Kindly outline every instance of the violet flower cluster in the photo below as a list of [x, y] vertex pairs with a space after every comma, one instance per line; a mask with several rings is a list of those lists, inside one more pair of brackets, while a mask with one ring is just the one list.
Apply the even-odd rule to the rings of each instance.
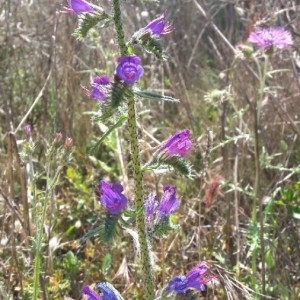
[[91, 84], [91, 88], [93, 88], [89, 91], [87, 91], [87, 94], [90, 98], [98, 100], [105, 103], [107, 100], [109, 96], [110, 84], [110, 78], [106, 75], [101, 75], [103, 76], [98, 76], [94, 77], [92, 82]]
[[290, 32], [281, 27], [274, 27], [272, 28], [257, 28], [252, 32], [251, 32], [247, 41], [251, 43], [256, 44], [258, 48], [265, 50], [268, 50], [272, 48], [277, 48], [281, 49], [288, 48], [293, 44], [292, 36], [291, 36]]
[[181, 156], [185, 156], [192, 146], [192, 144], [190, 136], [190, 132], [187, 128], [178, 132], [171, 136], [168, 140], [164, 142], [162, 146], [159, 148], [158, 153], [163, 155], [164, 153], [168, 156], [177, 155]]
[[[127, 85], [131, 85], [137, 82], [142, 76], [144, 72], [144, 68], [141, 65], [141, 60], [139, 56], [133, 55], [126, 55], [118, 58], [118, 64], [115, 71], [115, 79], [117, 82], [120, 81]], [[91, 98], [106, 103], [109, 97], [109, 92], [111, 87], [111, 83], [109, 78], [106, 74], [101, 76], [96, 76], [92, 81], [90, 90], [85, 89], [86, 94]], [[166, 11], [160, 17], [152, 21], [145, 27], [139, 30], [145, 32], [151, 32], [153, 36], [158, 38], [162, 35], [167, 34], [173, 31], [173, 27], [165, 20], [166, 16]], [[67, 10], [73, 12], [77, 14], [85, 13], [94, 12], [93, 6], [87, 2], [83, 0], [70, 0]]]
[[117, 295], [116, 296], [116, 291], [110, 284], [109, 286], [106, 282], [102, 282], [98, 284], [97, 283], [97, 288], [102, 295], [101, 296], [96, 292], [86, 285], [82, 287], [82, 290], [81, 290], [83, 294], [88, 296], [88, 300], [117, 300], [119, 299]]
[[166, 289], [167, 292], [175, 292], [179, 294], [184, 294], [187, 290], [191, 288], [202, 291], [205, 291], [205, 284], [206, 284], [210, 281], [216, 277], [210, 270], [206, 262], [202, 260], [202, 262], [193, 268], [185, 275], [178, 276], [172, 279], [169, 283]]
[[113, 215], [117, 215], [119, 214], [126, 208], [128, 200], [127, 199], [122, 193], [123, 191], [123, 186], [119, 183], [115, 183], [111, 185], [107, 183], [103, 180], [102, 179], [99, 183], [98, 187], [96, 190], [96, 194], [98, 198], [98, 199], [104, 208], [106, 209], [109, 214]]
[[140, 79], [144, 72], [144, 68], [140, 65], [141, 59], [137, 56], [133, 55], [131, 56], [125, 56], [121, 57], [118, 59], [118, 63], [119, 63], [116, 69], [116, 71], [117, 79], [122, 80], [123, 80], [125, 84], [129, 84], [130, 85], [136, 82]]
[[174, 29], [173, 26], [166, 21], [166, 12], [164, 12], [161, 16], [156, 19], [152, 21], [146, 26], [142, 29], [140, 30], [145, 32], [149, 31], [155, 36], [159, 38], [163, 35], [171, 33]]
[[176, 187], [172, 186], [165, 186], [163, 189], [164, 192], [160, 201], [158, 201], [157, 197], [158, 196], [152, 193], [151, 193], [146, 200], [145, 203], [146, 220], [151, 224], [155, 221], [158, 221], [166, 217], [175, 212], [178, 208], [180, 204], [179, 200], [178, 200], [176, 195], [177, 191], [176, 192]]
[[69, 6], [67, 7], [66, 8], [67, 11], [72, 12], [76, 14], [86, 13], [90, 13], [95, 12], [95, 11], [89, 3], [83, 0], [70, 0], [69, 2]]

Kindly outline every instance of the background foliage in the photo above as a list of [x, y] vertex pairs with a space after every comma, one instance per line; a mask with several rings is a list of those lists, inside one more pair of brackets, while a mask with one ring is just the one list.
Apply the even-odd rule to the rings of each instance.
[[[257, 25], [284, 26], [292, 32], [295, 46], [289, 51], [281, 52], [271, 58], [272, 70], [288, 68], [288, 72], [275, 73], [268, 79], [272, 88], [263, 101], [262, 124], [260, 130], [263, 136], [261, 158], [263, 169], [260, 183], [265, 225], [264, 239], [266, 271], [266, 293], [276, 299], [300, 299], [300, 239], [299, 119], [299, 52], [300, 15], [298, 1], [199, 1], [193, 0], [153, 1], [123, 0], [125, 24], [129, 33], [144, 26], [165, 9], [176, 30], [163, 40], [170, 60], [163, 62], [152, 56], [143, 56], [143, 63], [146, 72], [141, 85], [180, 99], [180, 104], [141, 101], [140, 126], [142, 149], [149, 145], [154, 148], [177, 128], [191, 128], [194, 139], [194, 148], [190, 158], [197, 172], [195, 180], [150, 176], [146, 178], [146, 190], [160, 190], [163, 183], [177, 184], [181, 201], [180, 212], [174, 215], [174, 223], [180, 223], [181, 228], [156, 242], [155, 255], [158, 286], [163, 286], [172, 277], [182, 273], [204, 258], [232, 272], [237, 279], [259, 291], [259, 280], [256, 288], [251, 280], [250, 264], [252, 250], [261, 247], [256, 227], [251, 225], [251, 191], [254, 181], [253, 117], [248, 109], [256, 87], [244, 61], [234, 61], [234, 47], [247, 39], [250, 31]], [[51, 210], [43, 228], [47, 234], [47, 240], [43, 241], [43, 278], [41, 283], [44, 299], [81, 299], [80, 289], [83, 284], [109, 280], [121, 291], [125, 299], [142, 299], [143, 293], [134, 278], [137, 261], [131, 233], [111, 244], [103, 244], [95, 235], [90, 239], [82, 239], [89, 230], [96, 227], [102, 212], [94, 196], [94, 189], [99, 179], [109, 174], [111, 181], [120, 180], [126, 188], [127, 195], [131, 195], [131, 178], [127, 176], [129, 160], [125, 153], [126, 130], [120, 130], [106, 138], [98, 147], [93, 147], [107, 128], [91, 121], [90, 112], [97, 110], [97, 103], [86, 97], [80, 86], [88, 86], [91, 74], [113, 72], [118, 54], [113, 31], [109, 28], [91, 31], [82, 44], [72, 35], [77, 25], [77, 18], [61, 12], [65, 3], [60, 1], [28, 0], [13, 1], [5, 0], [0, 5], [0, 137], [0, 166], [1, 172], [0, 189], [0, 295], [5, 299], [30, 299], [33, 256], [29, 237], [36, 227], [31, 218], [35, 214], [34, 209], [26, 209], [25, 203], [31, 199], [27, 192], [31, 186], [25, 186], [31, 156], [35, 171], [34, 185], [39, 196], [47, 185], [45, 166], [49, 167], [49, 174], [53, 177], [58, 167], [62, 169], [58, 185], [51, 195]], [[49, 162], [49, 153], [57, 132], [63, 133], [63, 138], [72, 137], [74, 143], [72, 159], [67, 166], [64, 159]], [[211, 286], [205, 298], [227, 299], [222, 284]], [[23, 131], [25, 123], [33, 127], [31, 138], [34, 146]], [[22, 125], [22, 120], [35, 100], [35, 106]], [[103, 6], [110, 10], [111, 0], [102, 0]], [[149, 158], [151, 154], [144, 150], [144, 158]], [[211, 184], [220, 185], [219, 189], [213, 189]], [[258, 275], [262, 269], [258, 263]], [[243, 299], [242, 293], [235, 299]]]

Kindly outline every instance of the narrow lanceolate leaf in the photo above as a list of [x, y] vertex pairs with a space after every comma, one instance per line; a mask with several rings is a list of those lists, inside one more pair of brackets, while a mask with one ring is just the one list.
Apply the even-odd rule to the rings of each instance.
[[88, 240], [95, 238], [99, 236], [99, 232], [101, 227], [99, 226], [95, 227], [94, 227], [87, 232], [80, 240], [80, 245], [78, 249], [77, 248], [77, 252], [80, 252], [85, 245]]
[[119, 215], [112, 215], [108, 213], [107, 213], [105, 221], [105, 223], [101, 226], [99, 234], [100, 239], [104, 242], [108, 242], [110, 241], [116, 236], [117, 232], [117, 228]]
[[102, 27], [107, 27], [111, 22], [112, 18], [104, 12], [99, 12], [96, 14], [83, 14], [79, 17], [79, 21], [78, 26], [74, 33], [74, 35], [77, 39], [81, 40], [87, 36], [88, 31], [100, 22], [102, 22]]
[[112, 84], [111, 95], [111, 101], [110, 106], [113, 108], [117, 108], [122, 102], [124, 100], [133, 92], [128, 88], [129, 87], [121, 82], [115, 82]]
[[97, 142], [91, 149], [90, 152], [92, 152], [96, 150], [105, 138], [109, 136], [114, 130], [122, 126], [127, 119], [128, 118], [124, 115], [121, 115], [116, 123], [109, 128], [102, 136]]
[[103, 242], [107, 242], [111, 240], [116, 236], [117, 232], [118, 223], [119, 215], [112, 215], [107, 213], [104, 222], [98, 226], [93, 228], [90, 230], [81, 238], [80, 243], [81, 244], [80, 248], [86, 244], [87, 240], [88, 240], [96, 238], [100, 238]]
[[141, 43], [140, 45], [148, 52], [153, 54], [158, 58], [164, 60], [168, 59], [167, 58], [166, 54], [164, 53], [163, 48], [159, 40], [154, 38], [151, 38], [146, 41]]
[[174, 98], [170, 96], [161, 94], [154, 91], [148, 90], [144, 90], [134, 89], [133, 91], [135, 95], [144, 99], [160, 101], [166, 101], [175, 102], [179, 102], [179, 99]]
[[171, 230], [175, 230], [180, 228], [180, 226], [175, 224], [170, 220], [170, 216], [166, 216], [168, 217], [164, 217], [159, 223], [154, 226], [154, 235], [158, 236], [159, 237], [165, 237], [167, 233]]

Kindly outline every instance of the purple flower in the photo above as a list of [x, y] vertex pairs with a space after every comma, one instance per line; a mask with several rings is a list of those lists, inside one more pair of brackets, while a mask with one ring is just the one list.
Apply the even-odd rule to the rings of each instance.
[[117, 76], [127, 84], [132, 84], [139, 80], [142, 75], [143, 75], [144, 71], [143, 67], [140, 65], [141, 59], [137, 56], [123, 56], [118, 59], [118, 65], [116, 71]]
[[170, 186], [166, 186], [163, 188], [164, 192], [164, 193], [158, 207], [158, 211], [160, 216], [164, 217], [169, 215], [175, 212], [178, 208], [180, 204], [177, 198], [176, 197], [176, 187]]
[[147, 221], [151, 223], [155, 220], [158, 221], [165, 217], [166, 217], [175, 212], [178, 208], [180, 204], [179, 200], [176, 197], [176, 187], [170, 186], [164, 186], [163, 190], [164, 192], [160, 201], [158, 201], [157, 196], [156, 194], [152, 193], [149, 195], [145, 202], [145, 211], [147, 219]]
[[91, 84], [92, 90], [87, 92], [87, 95], [92, 98], [100, 101], [105, 102], [107, 101], [109, 89], [110, 81], [109, 77], [107, 75], [103, 75], [101, 76], [96, 76], [93, 80]]
[[174, 291], [180, 294], [183, 294], [185, 291], [187, 287], [187, 281], [186, 276], [176, 276], [178, 277], [174, 277], [169, 283], [166, 289], [167, 292], [172, 292]]
[[94, 12], [94, 10], [89, 3], [83, 0], [70, 0], [69, 3], [69, 7], [65, 8], [68, 9], [66, 10], [72, 12], [76, 14], [85, 13]]
[[204, 284], [208, 282], [205, 282], [202, 277], [208, 270], [208, 268], [206, 262], [202, 261], [204, 262], [202, 262], [193, 268], [188, 272], [186, 276], [187, 280], [187, 288], [194, 288], [203, 291], [205, 290], [205, 288]]
[[97, 289], [101, 292], [102, 296], [101, 296], [90, 288], [89, 286], [84, 286], [82, 289], [82, 293], [88, 296], [88, 300], [117, 300], [119, 299], [117, 295], [119, 293], [118, 292], [111, 284], [104, 282], [100, 282], [102, 283], [97, 284]]
[[23, 129], [25, 134], [28, 136], [30, 136], [32, 132], [32, 126], [30, 124], [26, 124], [24, 127], [24, 129]]
[[111, 185], [107, 183], [103, 180], [101, 180], [98, 187], [97, 194], [99, 200], [104, 207], [110, 214], [115, 215], [119, 214], [127, 205], [128, 199], [122, 194], [123, 190], [123, 186], [119, 183], [115, 183]]
[[193, 268], [184, 276], [178, 276], [172, 279], [169, 283], [166, 289], [169, 293], [170, 292], [174, 291], [181, 294], [186, 292], [187, 289], [192, 288], [202, 291], [205, 291], [205, 284], [212, 280], [212, 279], [216, 277], [209, 269], [206, 262], [202, 260], [202, 262]]
[[165, 19], [166, 15], [166, 12], [164, 12], [160, 17], [154, 20], [147, 25], [143, 30], [145, 31], [149, 30], [151, 31], [153, 35], [155, 35], [159, 37], [162, 35], [167, 34], [172, 32], [174, 28], [173, 27], [171, 24], [167, 23]]
[[191, 148], [192, 144], [190, 137], [190, 133], [188, 129], [187, 129], [179, 131], [172, 136], [160, 147], [159, 152], [165, 151], [168, 155], [176, 155], [185, 156], [188, 150]]
[[273, 47], [276, 48], [282, 49], [290, 47], [293, 43], [292, 37], [290, 33], [288, 31], [281, 27], [276, 27], [272, 28], [256, 28], [255, 31], [251, 32], [249, 37], [247, 41], [256, 44], [257, 46], [258, 47], [262, 49], [267, 50]]
[[103, 297], [99, 295], [88, 286], [83, 286], [81, 292], [82, 290], [82, 293], [88, 296], [88, 300], [101, 300], [105, 299]]
[[119, 299], [116, 294], [117, 293], [118, 293], [114, 288], [113, 286], [105, 282], [100, 282], [102, 283], [97, 284], [97, 288], [102, 294], [103, 300], [117, 300]]

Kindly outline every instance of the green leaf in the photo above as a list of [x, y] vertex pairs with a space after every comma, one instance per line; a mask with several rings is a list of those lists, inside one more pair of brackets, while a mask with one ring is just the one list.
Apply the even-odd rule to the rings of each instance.
[[144, 90], [134, 89], [133, 91], [135, 95], [136, 95], [142, 98], [152, 100], [160, 101], [164, 101], [179, 102], [179, 99], [177, 99], [167, 95], [163, 95], [159, 93], [152, 91], [148, 90]]
[[112, 262], [112, 257], [110, 253], [107, 253], [104, 258], [102, 262], [102, 267], [101, 267], [103, 275], [104, 273], [106, 276], [111, 268]]
[[103, 11], [96, 14], [82, 14], [79, 16], [79, 20], [77, 29], [75, 30], [74, 35], [78, 40], [81, 40], [87, 36], [88, 31], [96, 25], [101, 21], [105, 21], [102, 27], [106, 27], [107, 26], [111, 23], [112, 19], [112, 18]]
[[79, 269], [79, 261], [77, 257], [76, 257], [72, 251], [68, 251], [65, 257], [64, 258], [63, 262], [64, 266], [65, 269], [72, 274], [75, 274]]
[[266, 250], [265, 259], [266, 263], [268, 268], [271, 269], [273, 269], [275, 265], [274, 254], [274, 253], [270, 248], [267, 252]]
[[105, 223], [100, 226], [99, 234], [99, 238], [104, 242], [108, 242], [110, 241], [116, 236], [117, 232], [117, 227], [119, 216], [120, 215], [112, 215], [108, 213], [106, 215]]
[[95, 227], [89, 230], [80, 240], [80, 248], [84, 246], [87, 240], [90, 240], [88, 239], [94, 238], [99, 236], [99, 232], [101, 228], [101, 226], [96, 226], [98, 227]]
[[128, 86], [120, 82], [115, 82], [112, 84], [111, 97], [111, 102], [110, 104], [112, 108], [117, 108], [126, 97], [129, 97], [132, 92], [131, 89], [128, 88]]
[[155, 55], [157, 58], [165, 60], [167, 59], [167, 57], [164, 52], [163, 49], [162, 45], [159, 39], [154, 35], [153, 35], [151, 30], [149, 30], [141, 29], [133, 35], [130, 44], [135, 45], [139, 45], [147, 52]]
[[152, 160], [146, 166], [145, 164], [144, 170], [150, 169], [155, 171], [157, 173], [163, 173], [171, 171], [173, 169], [177, 171], [181, 174], [187, 177], [191, 178], [193, 177], [191, 164], [185, 159], [182, 157], [178, 155], [175, 155], [171, 156], [165, 156], [167, 157], [161, 156], [154, 156]]
[[156, 224], [154, 228], [154, 234], [159, 237], [165, 237], [167, 233], [171, 230], [179, 229], [181, 227], [178, 225], [173, 223], [171, 220], [170, 216], [166, 216], [168, 217], [165, 217]]
[[91, 153], [97, 149], [104, 139], [109, 135], [116, 129], [122, 126], [125, 121], [127, 120], [127, 116], [123, 115], [121, 115], [116, 123], [107, 130], [97, 142], [90, 150]]
[[294, 206], [292, 207], [291, 208], [291, 212], [293, 217], [297, 219], [300, 219], [300, 206]]
[[[96, 227], [95, 226], [91, 229], [81, 238], [80, 243], [80, 248], [84, 246], [87, 240], [91, 239], [92, 238], [99, 238], [104, 242], [108, 242], [110, 241], [116, 236], [117, 232], [117, 227], [118, 223], [119, 215], [111, 215], [107, 213], [106, 214], [106, 215], [104, 223]], [[105, 218], [101, 218], [102, 221]]]

